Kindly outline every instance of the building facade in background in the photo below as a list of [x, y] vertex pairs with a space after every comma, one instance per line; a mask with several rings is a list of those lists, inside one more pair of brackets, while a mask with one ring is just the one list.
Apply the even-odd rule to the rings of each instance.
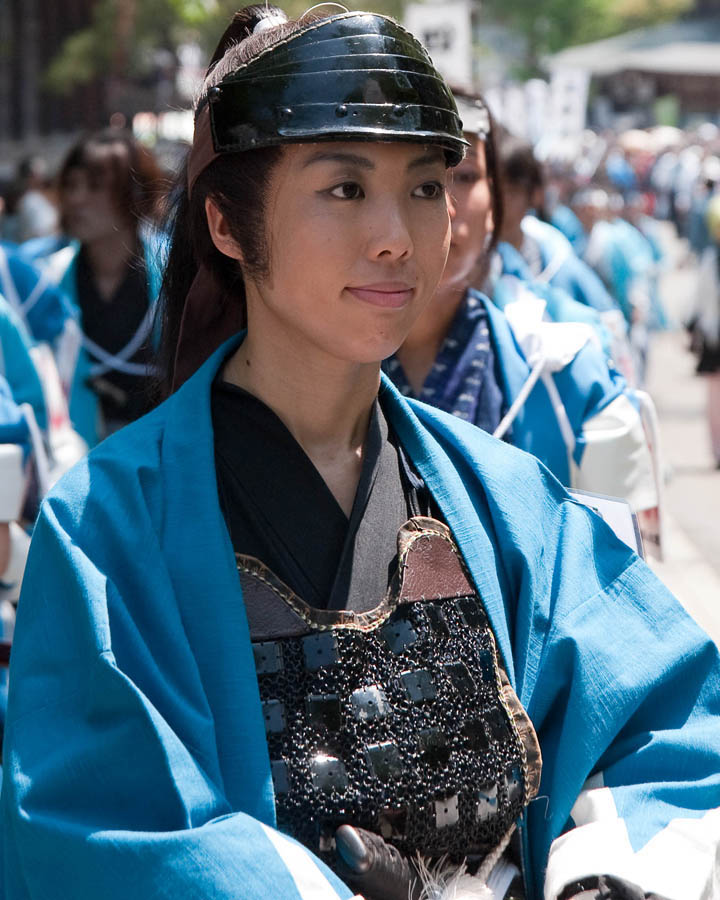
[[58, 52], [68, 36], [86, 26], [90, 19], [95, 0], [0, 0], [0, 142], [34, 142], [45, 135], [96, 128], [106, 123], [103, 85], [99, 79], [87, 85], [75, 88], [66, 97], [51, 93], [45, 85], [45, 74], [48, 64]]

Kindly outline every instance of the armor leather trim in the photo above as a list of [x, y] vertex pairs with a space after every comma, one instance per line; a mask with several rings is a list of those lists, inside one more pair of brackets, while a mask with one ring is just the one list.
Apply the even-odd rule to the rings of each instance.
[[[268, 637], [295, 636], [311, 631], [347, 628], [366, 632], [378, 627], [390, 616], [401, 602], [405, 603], [468, 596], [476, 593], [448, 527], [430, 517], [414, 517], [404, 524], [398, 533], [398, 566], [384, 598], [374, 609], [364, 613], [342, 610], [317, 609], [309, 605], [257, 558], [239, 553], [235, 554], [245, 599], [252, 640], [263, 640]], [[432, 592], [424, 592], [422, 582], [436, 585]], [[297, 619], [289, 619], [285, 613], [288, 606]], [[440, 537], [442, 545], [432, 539]], [[272, 634], [267, 630], [272, 622]], [[411, 553], [413, 566], [409, 565]]]

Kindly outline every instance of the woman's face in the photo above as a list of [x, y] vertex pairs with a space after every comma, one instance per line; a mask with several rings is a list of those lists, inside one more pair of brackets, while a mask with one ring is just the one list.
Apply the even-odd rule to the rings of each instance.
[[67, 171], [63, 179], [60, 190], [60, 201], [63, 224], [68, 234], [83, 243], [88, 243], [108, 237], [127, 226], [127, 219], [123, 217], [113, 190], [109, 172], [97, 172], [81, 167], [76, 167]]
[[[334, 142], [290, 145], [272, 175], [266, 207], [266, 223], [269, 252], [269, 276], [247, 281], [248, 320], [250, 332], [260, 327], [293, 342], [292, 346], [310, 346], [334, 357], [357, 363], [378, 362], [398, 349], [418, 315], [432, 297], [442, 273], [448, 251], [450, 224], [446, 194], [446, 165], [440, 148], [398, 143]], [[242, 260], [240, 252], [219, 244], [210, 215], [211, 232], [219, 250]]]
[[[533, 196], [529, 188], [524, 184], [502, 179], [503, 211], [503, 225], [501, 239], [513, 241], [515, 239], [520, 228], [522, 221], [533, 206]], [[542, 201], [541, 195], [538, 202]]]
[[470, 148], [465, 158], [452, 172], [449, 190], [453, 209], [452, 220], [452, 236], [447, 263], [442, 282], [443, 287], [464, 287], [478, 261], [484, 252], [487, 238], [493, 228], [492, 209], [492, 198], [487, 174], [485, 144], [473, 137]]

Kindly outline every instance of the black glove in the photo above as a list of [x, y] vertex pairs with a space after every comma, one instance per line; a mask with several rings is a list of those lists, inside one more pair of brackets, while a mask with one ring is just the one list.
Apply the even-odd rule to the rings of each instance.
[[349, 825], [344, 825], [337, 829], [335, 836], [338, 864], [336, 868], [338, 873], [350, 886], [367, 900], [419, 900], [421, 892], [421, 882], [411, 862], [393, 846], [385, 842], [381, 836]]
[[623, 879], [608, 875], [596, 877], [587, 878], [566, 886], [559, 896], [558, 900], [666, 900], [659, 895], [647, 893], [637, 886]]

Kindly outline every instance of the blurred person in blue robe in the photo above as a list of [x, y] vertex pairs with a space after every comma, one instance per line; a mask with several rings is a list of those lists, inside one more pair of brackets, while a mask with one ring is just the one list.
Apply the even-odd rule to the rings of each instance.
[[1, 294], [0, 297], [0, 374], [5, 379], [14, 399], [17, 404], [28, 403], [32, 408], [38, 425], [44, 432], [48, 427], [48, 416], [42, 384], [31, 355], [32, 349], [32, 342], [22, 322]]
[[711, 450], [715, 464], [720, 469], [720, 194], [716, 194], [708, 203], [707, 216], [707, 230], [713, 241], [704, 251], [700, 259], [695, 295], [689, 328], [692, 334], [692, 347], [697, 355], [697, 372], [704, 377], [707, 387], [707, 416]]
[[536, 160], [531, 144], [505, 134], [499, 142], [499, 154], [503, 200], [505, 210], [500, 238], [501, 242], [509, 244], [522, 255], [534, 278], [562, 289], [574, 299], [603, 313], [617, 309], [617, 304], [594, 272], [575, 254], [569, 241], [559, 230], [534, 213], [543, 209], [544, 177], [541, 164]]
[[[482, 100], [455, 93], [471, 149], [453, 173], [453, 238], [446, 268], [437, 293], [396, 354], [384, 363], [384, 370], [404, 395], [415, 398], [455, 415], [505, 439], [538, 457], [563, 484], [628, 499], [636, 511], [657, 508], [658, 496], [653, 463], [634, 394], [609, 361], [610, 339], [596, 310], [575, 301], [559, 289], [533, 279], [524, 258], [509, 244], [493, 255], [504, 217], [492, 121]], [[471, 285], [484, 284], [487, 296]]]
[[166, 186], [165, 177], [149, 151], [124, 132], [111, 129], [82, 138], [68, 153], [58, 175], [63, 232], [73, 240], [63, 246], [45, 248], [52, 251], [45, 257], [35, 256], [45, 275], [55, 280], [72, 312], [75, 331], [57, 361], [66, 387], [73, 426], [89, 446], [146, 411], [152, 403], [147, 394], [151, 383], [155, 305], [162, 271], [162, 239], [154, 227]]
[[628, 326], [639, 385], [644, 383], [652, 327], [659, 327], [664, 318], [659, 296], [657, 278], [657, 267], [654, 248], [638, 228], [621, 216], [625, 203], [619, 195], [608, 196], [604, 191], [584, 191], [575, 201], [577, 208], [590, 224], [586, 259], [601, 276], [618, 301]]

